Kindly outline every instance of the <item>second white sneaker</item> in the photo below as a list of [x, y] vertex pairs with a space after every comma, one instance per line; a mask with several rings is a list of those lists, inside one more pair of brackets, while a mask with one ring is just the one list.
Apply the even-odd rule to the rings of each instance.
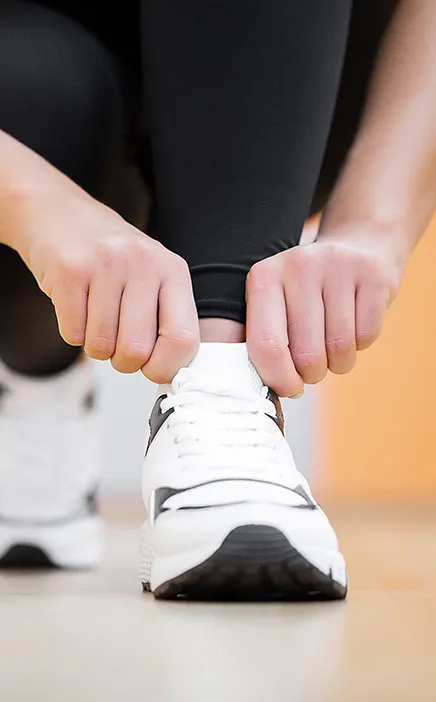
[[326, 516], [314, 500], [307, 481], [296, 469], [291, 451], [283, 433], [283, 420], [279, 400], [263, 383], [249, 360], [245, 344], [209, 344], [201, 344], [199, 353], [192, 363], [177, 374], [171, 386], [162, 386], [150, 418], [150, 436], [144, 465], [143, 494], [148, 516], [143, 528], [141, 544], [141, 579], [145, 590], [154, 592], [155, 597], [170, 599], [182, 596], [204, 600], [227, 599], [341, 599], [347, 595], [347, 578], [344, 560], [338, 549], [336, 536]]
[[97, 511], [96, 492], [100, 476], [100, 440], [98, 428], [98, 415], [94, 399], [94, 380], [90, 362], [83, 358], [63, 372], [46, 378], [30, 378], [12, 371], [0, 362], [0, 566], [12, 565], [24, 568], [33, 565], [54, 565], [67, 568], [87, 568], [98, 564], [102, 550], [101, 523]]

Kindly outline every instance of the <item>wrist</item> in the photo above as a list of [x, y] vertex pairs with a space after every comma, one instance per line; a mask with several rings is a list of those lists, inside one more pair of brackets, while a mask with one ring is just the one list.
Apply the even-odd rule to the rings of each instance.
[[46, 188], [36, 185], [24, 183], [14, 184], [9, 183], [6, 187], [2, 187], [0, 201], [1, 225], [0, 237], [1, 242], [14, 249], [24, 258], [29, 245], [29, 237], [31, 229], [26, 222], [29, 222], [29, 217], [33, 218], [38, 217], [36, 213], [41, 207], [42, 202], [47, 199]]
[[35, 214], [51, 207], [68, 191], [80, 193], [85, 197], [85, 192], [43, 158], [24, 145], [0, 130], [0, 241], [21, 253], [29, 231], [29, 217], [35, 221]]
[[0, 212], [1, 218], [0, 241], [16, 250], [26, 262], [29, 257], [29, 252], [40, 229], [38, 222], [46, 222], [50, 212], [63, 207], [61, 203], [67, 203], [73, 196], [76, 200], [81, 197], [91, 199], [88, 195], [72, 182], [60, 175], [60, 179], [52, 178], [30, 179], [15, 183], [8, 183], [6, 187], [0, 188]]
[[29, 195], [24, 187], [16, 188], [8, 182], [7, 187], [2, 184], [0, 192], [0, 211], [1, 217], [0, 238], [0, 242], [21, 253], [23, 243], [22, 238], [24, 232], [23, 228], [20, 224], [24, 211], [28, 206]]
[[323, 218], [316, 241], [320, 243], [335, 243], [353, 246], [380, 254], [389, 259], [399, 270], [403, 270], [411, 250], [410, 240], [406, 235], [404, 225], [401, 221], [379, 221], [374, 218], [366, 218], [358, 219], [349, 217], [338, 219]]
[[396, 167], [392, 159], [382, 157], [380, 145], [376, 146], [367, 135], [360, 134], [352, 148], [323, 215], [322, 226], [325, 230], [345, 230], [355, 226], [364, 225], [368, 231], [378, 231], [383, 238], [394, 237], [398, 244], [409, 253], [417, 242], [431, 219], [435, 207], [434, 189], [431, 177], [419, 178], [410, 174], [410, 170], [405, 167]]

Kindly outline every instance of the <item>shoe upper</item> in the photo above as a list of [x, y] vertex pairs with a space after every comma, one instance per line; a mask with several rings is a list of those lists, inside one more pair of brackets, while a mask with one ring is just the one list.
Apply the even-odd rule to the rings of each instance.
[[94, 381], [89, 361], [82, 359], [73, 366], [60, 374], [44, 378], [31, 378], [11, 371], [4, 364], [0, 364], [0, 519], [45, 522], [64, 519], [95, 511], [95, 492], [100, 470], [98, 431], [98, 420], [94, 398]]
[[155, 518], [162, 510], [191, 509], [245, 502], [264, 502], [308, 509], [317, 509], [306, 480], [296, 469], [291, 450], [282, 431], [283, 424], [280, 404], [276, 396], [265, 386], [249, 359], [245, 344], [201, 344], [199, 353], [188, 368], [181, 369], [170, 386], [160, 386], [158, 398], [150, 416], [150, 433], [143, 474], [143, 491], [145, 502]]

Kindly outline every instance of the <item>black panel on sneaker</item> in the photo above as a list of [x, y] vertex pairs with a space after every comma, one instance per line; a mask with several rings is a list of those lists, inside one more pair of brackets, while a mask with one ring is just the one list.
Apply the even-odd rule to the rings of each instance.
[[148, 442], [146, 450], [146, 454], [150, 446], [155, 437], [162, 426], [169, 416], [174, 412], [173, 407], [165, 412], [162, 412], [161, 405], [162, 401], [168, 396], [164, 394], [157, 398], [150, 415], [149, 420], [149, 425], [150, 433]]
[[282, 408], [281, 403], [277, 395], [273, 390], [269, 389], [267, 399], [271, 401], [274, 405], [276, 412], [275, 416], [270, 417], [276, 422], [283, 435], [284, 433], [284, 417]]
[[154, 517], [157, 518], [160, 514], [167, 510], [163, 506], [167, 499], [184, 491], [185, 490], [179, 490], [167, 487], [163, 487], [157, 489], [154, 494]]
[[[170, 498], [176, 495], [188, 492], [204, 486], [224, 482], [228, 482], [235, 479], [228, 479], [224, 478], [220, 480], [209, 481], [195, 485], [190, 486], [185, 488], [177, 489], [166, 487], [159, 488], [155, 491], [154, 498], [154, 515], [155, 519], [164, 512], [169, 511], [162, 505]], [[292, 489], [271, 481], [261, 480], [255, 480], [248, 478], [239, 478], [237, 482], [254, 482], [258, 484], [272, 485], [297, 494], [305, 500], [305, 504], [299, 505], [294, 505], [292, 509], [316, 509], [317, 505], [309, 496], [303, 487], [299, 485]], [[181, 507], [181, 510], [196, 509], [223, 506], [236, 503], [227, 503], [220, 505], [219, 504]], [[238, 500], [238, 504], [242, 503]]]
[[313, 499], [311, 499], [302, 485], [297, 485], [293, 490], [307, 501], [308, 505], [312, 506], [313, 509], [316, 509], [317, 506]]

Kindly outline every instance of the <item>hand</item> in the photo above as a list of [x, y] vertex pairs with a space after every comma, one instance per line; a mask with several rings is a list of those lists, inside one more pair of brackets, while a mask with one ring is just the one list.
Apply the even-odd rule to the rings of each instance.
[[35, 276], [41, 289], [50, 297], [55, 307], [61, 335], [66, 342], [75, 346], [83, 345], [88, 356], [101, 360], [111, 359], [112, 364], [119, 372], [132, 373], [141, 369], [145, 376], [157, 383], [170, 382], [178, 370], [194, 357], [199, 343], [198, 319], [193, 297], [190, 274], [185, 261], [128, 223], [113, 211], [90, 197], [77, 188], [61, 187], [46, 194], [25, 198], [15, 210], [12, 225], [20, 230], [14, 238], [20, 242], [19, 252]]
[[304, 383], [315, 384], [324, 378], [328, 369], [337, 374], [347, 373], [355, 366], [357, 350], [367, 349], [378, 337], [381, 331], [384, 313], [396, 294], [401, 280], [406, 258], [400, 233], [382, 231], [379, 227], [363, 225], [348, 230], [322, 234], [315, 243], [294, 248], [259, 262], [252, 267], [247, 279], [247, 341], [250, 355], [263, 380], [281, 396], [294, 397], [303, 392]]

